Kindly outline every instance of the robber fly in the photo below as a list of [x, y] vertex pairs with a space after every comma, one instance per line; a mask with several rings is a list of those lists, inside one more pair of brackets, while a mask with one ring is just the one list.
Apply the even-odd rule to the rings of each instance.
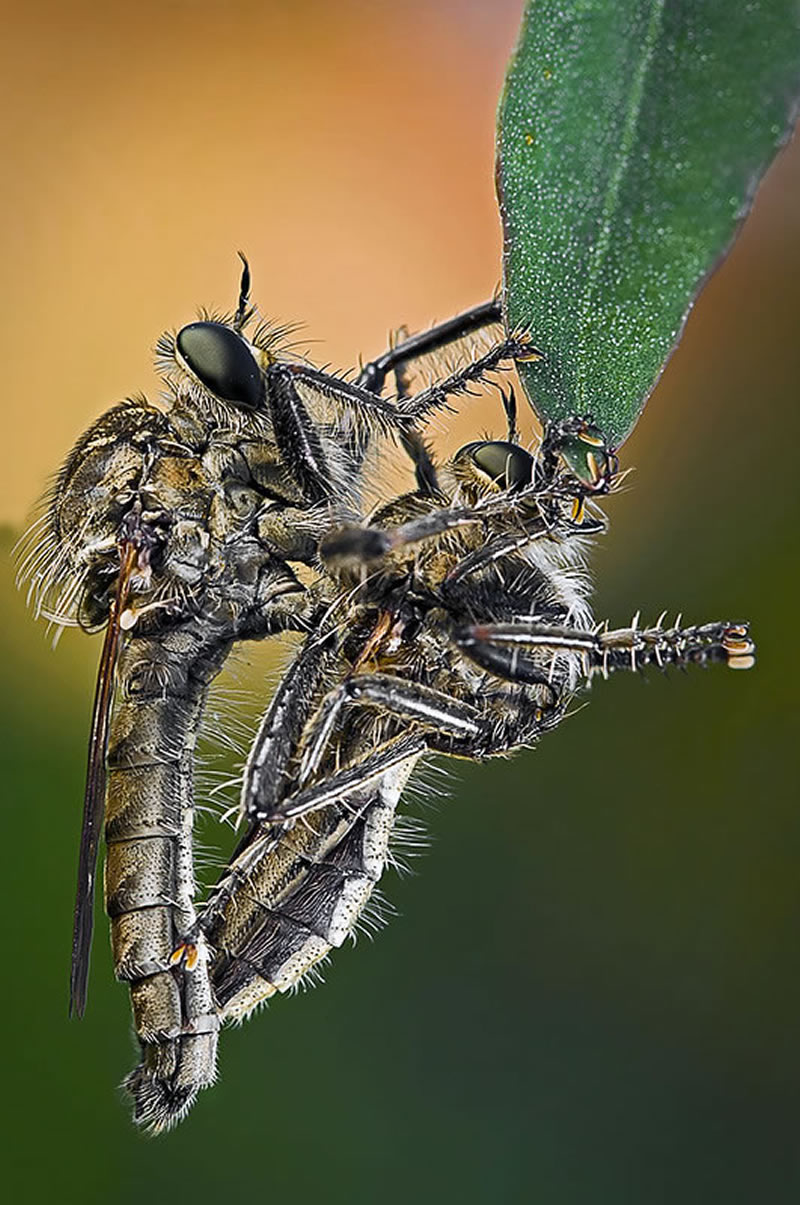
[[615, 630], [592, 619], [584, 563], [589, 538], [605, 526], [579, 479], [561, 468], [553, 451], [566, 441], [582, 442], [600, 469], [596, 492], [612, 487], [615, 461], [589, 420], [572, 421], [549, 433], [536, 459], [517, 443], [513, 393], [506, 393], [508, 439], [466, 444], [438, 474], [429, 459], [422, 487], [380, 508], [367, 525], [342, 528], [323, 539], [321, 553], [328, 572], [318, 587], [327, 600], [326, 619], [307, 637], [261, 723], [247, 762], [240, 805], [250, 827], [200, 915], [200, 925], [215, 953], [211, 965], [212, 984], [222, 1020], [240, 1020], [271, 995], [291, 989], [354, 930], [387, 862], [397, 802], [416, 763], [430, 751], [480, 760], [531, 745], [563, 719], [576, 693], [615, 671], [722, 661], [733, 668], [750, 668], [755, 653], [746, 623], [712, 623], [694, 627], [631, 624]]
[[158, 341], [156, 358], [164, 389], [158, 406], [136, 397], [104, 413], [79, 440], [61, 470], [44, 516], [23, 549], [20, 577], [28, 581], [38, 609], [57, 624], [77, 622], [89, 631], [105, 627], [91, 728], [73, 936], [70, 1011], [82, 1016], [86, 1000], [96, 859], [104, 817], [106, 846], [105, 890], [116, 975], [129, 984], [142, 1061], [126, 1080], [137, 1118], [159, 1129], [179, 1119], [214, 1076], [219, 1023], [208, 973], [208, 947], [196, 918], [192, 847], [194, 747], [208, 689], [234, 644], [284, 630], [307, 630], [318, 602], [291, 566], [315, 566], [320, 537], [332, 527], [360, 515], [363, 462], [375, 439], [397, 435], [424, 466], [424, 452], [413, 427], [510, 359], [537, 355], [527, 339], [505, 339], [452, 375], [417, 394], [388, 402], [379, 397], [389, 371], [500, 318], [495, 300], [403, 343], [365, 367], [355, 382], [323, 373], [288, 356], [282, 330], [254, 322], [248, 265], [244, 262], [237, 310], [230, 316], [207, 315]]

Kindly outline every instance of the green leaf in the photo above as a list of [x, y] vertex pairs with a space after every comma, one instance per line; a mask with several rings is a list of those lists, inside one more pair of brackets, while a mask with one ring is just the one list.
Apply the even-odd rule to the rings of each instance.
[[498, 191], [504, 230], [504, 309], [508, 329], [524, 327], [547, 357], [543, 362], [519, 365], [523, 387], [543, 423], [589, 414], [616, 448], [629, 434], [679, 333], [695, 295], [730, 243], [750, 205], [760, 176], [786, 134], [800, 87], [800, 5], [791, 0], [534, 0], [528, 4], [500, 106], [498, 138]]

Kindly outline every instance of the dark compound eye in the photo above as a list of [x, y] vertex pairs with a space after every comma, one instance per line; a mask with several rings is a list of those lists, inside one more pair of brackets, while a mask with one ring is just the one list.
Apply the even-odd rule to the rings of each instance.
[[520, 489], [531, 483], [533, 476], [534, 460], [528, 453], [516, 445], [502, 441], [477, 442], [464, 446], [457, 455], [465, 453], [470, 455], [476, 467], [488, 476], [499, 486], [504, 489]]
[[256, 409], [261, 405], [264, 393], [262, 376], [256, 361], [243, 340], [231, 329], [221, 324], [212, 322], [196, 322], [179, 330], [176, 341], [177, 349], [188, 367], [207, 389], [218, 398], [249, 409]]

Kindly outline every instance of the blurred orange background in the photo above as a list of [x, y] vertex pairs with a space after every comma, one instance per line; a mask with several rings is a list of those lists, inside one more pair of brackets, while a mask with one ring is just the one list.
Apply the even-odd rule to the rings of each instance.
[[284, 321], [301, 321], [314, 359], [343, 367], [384, 348], [389, 331], [403, 322], [416, 329], [491, 295], [499, 280], [500, 235], [493, 188], [494, 115], [505, 63], [517, 29], [519, 4], [219, 3], [146, 0], [138, 5], [38, 4], [17, 12], [6, 33], [2, 82], [8, 182], [1, 200], [5, 274], [6, 397], [16, 450], [1, 482], [0, 518], [17, 524], [70, 443], [100, 409], [131, 392], [154, 387], [150, 350], [161, 329], [190, 320], [199, 305], [230, 307], [237, 287], [239, 247], [249, 255], [261, 312]]
[[[89, 1012], [82, 1026], [66, 1023], [68, 948], [85, 747], [97, 642], [69, 632], [53, 657], [13, 589], [7, 557], [0, 598], [2, 775], [5, 792], [6, 1121], [17, 1199], [131, 1203], [189, 1193], [198, 1201], [292, 1194], [293, 1201], [628, 1202], [795, 1201], [799, 1198], [800, 1000], [797, 780], [797, 536], [800, 514], [794, 447], [800, 367], [800, 141], [775, 163], [734, 252], [709, 284], [623, 458], [638, 470], [608, 507], [613, 527], [597, 549], [598, 613], [620, 621], [683, 608], [689, 620], [750, 617], [760, 649], [755, 672], [598, 684], [589, 706], [531, 754], [487, 767], [457, 769], [451, 800], [426, 819], [438, 840], [413, 881], [386, 883], [403, 914], [375, 944], [337, 955], [325, 989], [275, 1007], [223, 1041], [222, 1080], [177, 1134], [153, 1144], [137, 1138], [113, 1089], [132, 1061], [126, 993], [112, 981], [102, 921], [96, 938]], [[4, 550], [76, 437], [101, 410], [134, 391], [155, 392], [151, 350], [160, 331], [190, 321], [199, 306], [233, 306], [242, 248], [249, 257], [262, 313], [305, 325], [301, 337], [316, 362], [344, 368], [381, 351], [397, 325], [419, 329], [489, 296], [499, 282], [501, 238], [493, 187], [494, 113], [522, 7], [519, 0], [340, 0], [336, 3], [146, 0], [138, 4], [36, 3], [7, 12], [1, 54], [3, 295], [5, 465], [0, 481]], [[441, 440], [451, 446], [499, 424], [496, 401], [466, 405]]]

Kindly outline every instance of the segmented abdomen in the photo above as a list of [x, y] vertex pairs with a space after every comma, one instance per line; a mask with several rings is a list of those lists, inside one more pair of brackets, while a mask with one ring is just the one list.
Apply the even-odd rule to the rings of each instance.
[[204, 913], [202, 924], [216, 953], [212, 966], [212, 980], [221, 1020], [240, 1020], [271, 995], [293, 989], [311, 968], [352, 933], [385, 867], [398, 801], [417, 758], [411, 758], [360, 790], [351, 792], [340, 804], [331, 804], [279, 831], [264, 825], [231, 866]]
[[221, 667], [230, 646], [228, 642], [211, 643], [199, 626], [189, 623], [151, 638], [132, 637], [121, 654], [117, 672], [117, 701], [113, 710], [108, 753], [105, 890], [116, 976], [129, 983], [136, 1031], [142, 1046], [142, 1061], [124, 1082], [133, 1097], [136, 1120], [156, 1131], [174, 1124], [189, 1110], [198, 1091], [214, 1081], [219, 1022], [214, 1004], [203, 937], [196, 937], [192, 851], [193, 803], [192, 766], [195, 741], [208, 686]]

